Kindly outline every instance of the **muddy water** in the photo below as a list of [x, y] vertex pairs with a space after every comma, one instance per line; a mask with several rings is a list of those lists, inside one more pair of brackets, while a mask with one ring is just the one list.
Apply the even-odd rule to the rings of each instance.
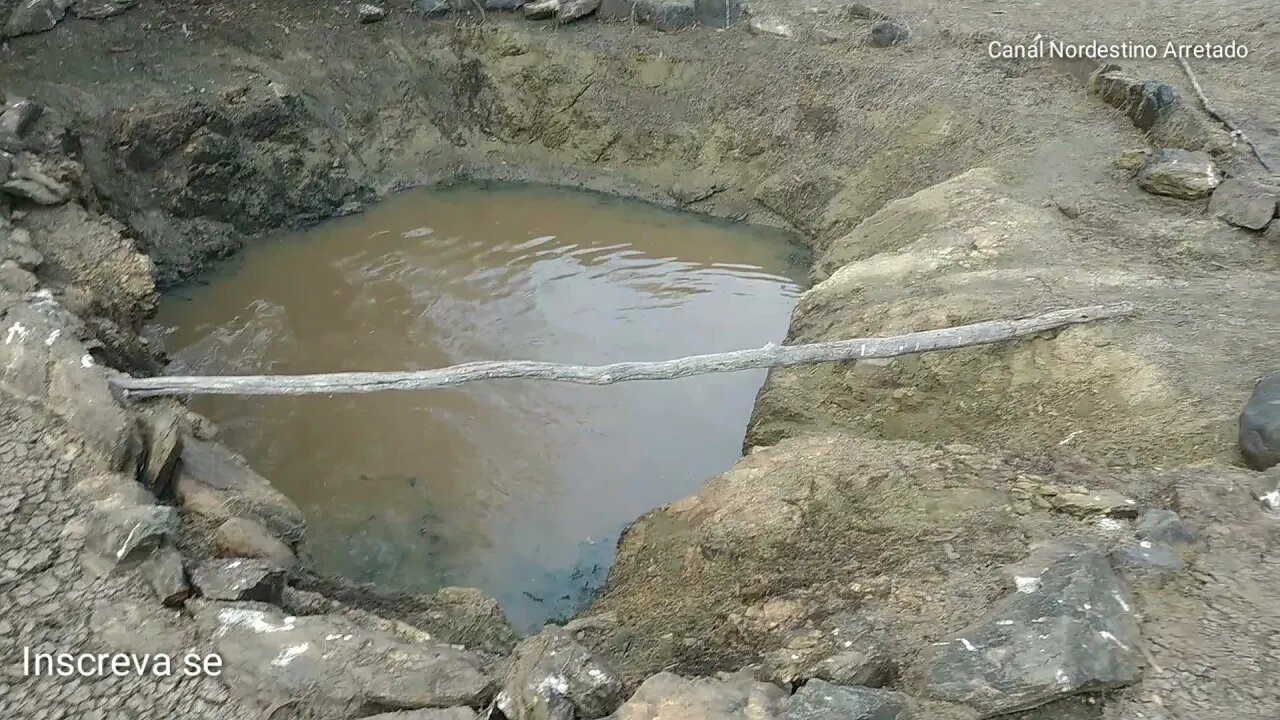
[[[804, 275], [804, 256], [778, 232], [730, 226], [601, 196], [548, 189], [499, 187], [411, 191], [362, 214], [254, 246], [234, 267], [169, 295], [155, 324], [173, 358], [169, 373], [304, 373], [359, 370], [424, 369], [483, 359], [528, 359], [596, 364], [627, 360], [653, 360], [757, 346], [781, 339]], [[620, 528], [655, 506], [683, 497], [735, 462], [762, 371], [594, 387], [507, 380], [429, 392], [299, 398], [196, 398], [192, 405], [220, 425], [223, 439], [301, 506], [309, 518], [308, 546], [321, 570], [404, 589], [429, 590], [449, 583], [481, 587], [499, 598], [518, 625], [531, 626], [572, 609], [604, 578]]]

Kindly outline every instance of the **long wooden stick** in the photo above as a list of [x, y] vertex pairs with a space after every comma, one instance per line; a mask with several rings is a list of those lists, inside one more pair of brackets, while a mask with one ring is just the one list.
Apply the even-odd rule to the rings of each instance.
[[881, 338], [853, 339], [791, 346], [767, 345], [762, 348], [696, 356], [656, 362], [626, 362], [600, 366], [586, 366], [530, 361], [482, 361], [423, 371], [385, 372], [353, 372], [301, 375], [114, 377], [110, 382], [130, 397], [207, 394], [258, 395], [290, 395], [380, 392], [394, 390], [426, 390], [494, 379], [527, 379], [601, 385], [640, 380], [664, 380], [713, 373], [896, 356], [1002, 342], [1062, 327], [1132, 314], [1132, 306], [1123, 304], [1059, 310], [1024, 319], [992, 321]]
[[1210, 102], [1193, 70], [1185, 58], [1178, 56], [1177, 60], [1189, 81], [1202, 107], [1208, 115], [1222, 124], [1230, 133], [1234, 137], [1244, 142], [1258, 161], [1267, 172], [1275, 172], [1251, 139], [1236, 125], [1213, 106]]

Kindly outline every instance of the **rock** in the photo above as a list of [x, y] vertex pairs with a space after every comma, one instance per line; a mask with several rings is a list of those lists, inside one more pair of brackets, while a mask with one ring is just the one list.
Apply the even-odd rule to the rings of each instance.
[[109, 575], [117, 566], [134, 564], [144, 559], [154, 550], [175, 536], [179, 521], [176, 511], [171, 507], [155, 505], [138, 505], [116, 496], [93, 504], [83, 560], [90, 571], [100, 576]]
[[72, 191], [70, 187], [47, 174], [41, 164], [28, 154], [24, 154], [17, 157], [10, 172], [9, 178], [0, 184], [0, 192], [19, 198], [29, 200], [39, 205], [49, 206], [62, 204], [71, 198]]
[[421, 606], [406, 618], [415, 625], [450, 643], [501, 655], [509, 654], [520, 638], [496, 600], [477, 589], [464, 587], [445, 587], [426, 597], [419, 596]]
[[1260, 490], [1257, 494], [1257, 498], [1267, 512], [1280, 513], [1280, 465], [1262, 473]]
[[883, 637], [867, 622], [855, 616], [845, 615], [832, 619], [832, 628], [794, 634], [783, 647], [764, 655], [761, 664], [762, 678], [784, 686], [795, 687], [815, 678], [839, 685], [881, 686], [894, 672]]
[[251, 519], [234, 517], [228, 519], [220, 525], [214, 538], [215, 547], [222, 557], [235, 558], [251, 558], [264, 561], [268, 566], [289, 573], [293, 571], [297, 564], [297, 558], [291, 548], [271, 534], [263, 525]]
[[596, 11], [600, 6], [602, 0], [562, 0], [556, 15], [557, 21], [564, 23], [571, 22], [586, 16]]
[[12, 262], [21, 268], [33, 272], [38, 270], [44, 261], [44, 256], [30, 245], [28, 232], [20, 228], [12, 230], [5, 238], [4, 230], [0, 228], [0, 262]]
[[147, 579], [157, 596], [164, 605], [171, 606], [181, 605], [190, 595], [190, 587], [187, 582], [182, 555], [176, 548], [170, 545], [163, 545], [154, 551], [141, 567], [143, 574]]
[[1062, 512], [1080, 517], [1100, 516], [1132, 518], [1138, 515], [1136, 502], [1113, 490], [1101, 490], [1089, 492], [1069, 492], [1053, 495], [1050, 499], [1051, 506]]
[[752, 16], [749, 21], [748, 29], [752, 34], [787, 39], [794, 37], [794, 30], [791, 24], [787, 22], [783, 18], [775, 16]]
[[78, 17], [98, 20], [114, 16], [123, 13], [137, 4], [137, 0], [75, 0], [69, 9]]
[[886, 48], [902, 44], [909, 39], [910, 31], [904, 26], [892, 21], [884, 21], [876, 24], [871, 29], [866, 43], [871, 47]]
[[[28, 135], [31, 128], [43, 113], [43, 107], [29, 100], [17, 98], [6, 102], [0, 115], [0, 136], [7, 135], [20, 140]], [[18, 150], [10, 150], [11, 153]]]
[[376, 5], [366, 3], [356, 6], [358, 19], [361, 24], [369, 24], [378, 22], [386, 18], [387, 12], [383, 7]]
[[446, 709], [434, 709], [414, 710], [390, 713], [386, 713], [365, 717], [364, 720], [477, 720], [477, 713], [469, 707], [455, 707]]
[[1140, 636], [1132, 596], [1097, 548], [1081, 543], [1056, 543], [1040, 548], [1013, 574], [1018, 589], [985, 618], [940, 645], [925, 668], [926, 692], [934, 698], [968, 704], [986, 716], [1023, 711], [1077, 693], [1117, 688], [1137, 682], [1141, 674]]
[[1140, 539], [1173, 546], [1195, 544], [1201, 539], [1199, 533], [1187, 525], [1176, 512], [1160, 509], [1153, 509], [1144, 513], [1138, 521], [1135, 530], [1136, 537]]
[[525, 17], [532, 20], [539, 20], [552, 18], [559, 11], [560, 5], [560, 0], [538, 0], [535, 2], [531, 2], [522, 6], [522, 11]]
[[1221, 176], [1211, 157], [1205, 152], [1166, 148], [1154, 153], [1138, 173], [1137, 180], [1140, 187], [1150, 193], [1182, 199], [1193, 200], [1209, 196], [1221, 181]]
[[284, 571], [260, 560], [246, 558], [242, 559], [219, 559], [204, 561], [194, 567], [191, 573], [191, 582], [203, 597], [213, 600], [252, 601], [279, 603], [285, 582]]
[[141, 413], [145, 458], [140, 470], [140, 482], [157, 497], [166, 498], [171, 497], [173, 479], [182, 451], [182, 428], [178, 411], [171, 407], [157, 406]]
[[1125, 112], [1137, 128], [1148, 132], [1177, 105], [1177, 94], [1168, 83], [1153, 81], [1143, 81], [1116, 70], [1109, 70], [1095, 75], [1091, 82], [1091, 89], [1110, 105]]
[[21, 0], [12, 8], [4, 34], [11, 37], [45, 31], [53, 28], [63, 17], [72, 0]]
[[359, 717], [372, 708], [385, 710], [482, 706], [492, 697], [493, 683], [482, 670], [482, 660], [472, 653], [424, 641], [408, 643], [387, 632], [365, 628], [345, 617], [333, 615], [289, 616], [273, 606], [257, 604], [202, 603], [196, 610], [197, 622], [224, 660], [223, 681], [238, 695], [281, 699], [304, 696], [323, 717]]
[[1162, 543], [1154, 543], [1148, 540], [1143, 540], [1136, 543], [1123, 545], [1114, 549], [1111, 554], [1111, 561], [1118, 567], [1123, 567], [1173, 572], [1178, 572], [1183, 569], [1184, 563], [1179, 553], [1171, 547]]
[[549, 627], [537, 635], [522, 642], [517, 646], [502, 689], [497, 698], [497, 706], [508, 720], [573, 720], [577, 717], [598, 718], [612, 713], [625, 700], [625, 685], [608, 663], [576, 642], [571, 634], [558, 627]]
[[907, 720], [909, 714], [906, 697], [899, 693], [862, 687], [836, 685], [819, 680], [812, 680], [799, 689], [789, 700], [782, 718], [786, 720]]
[[1280, 370], [1265, 376], [1257, 384], [1239, 419], [1239, 446], [1246, 463], [1255, 470], [1263, 470], [1280, 464]]
[[653, 676], [644, 681], [628, 701], [618, 709], [613, 720], [772, 720], [780, 717], [786, 700], [786, 693], [776, 686], [756, 681], [745, 674], [739, 674], [718, 679], [708, 678], [687, 678], [665, 672]]
[[737, 22], [742, 15], [742, 6], [738, 0], [604, 0], [596, 14], [603, 19], [618, 20], [643, 24], [664, 31], [673, 31], [697, 25], [716, 28], [725, 28]]
[[193, 515], [212, 525], [219, 525], [231, 517], [243, 517], [257, 521], [286, 543], [296, 542], [301, 539], [305, 526], [304, 516], [295, 504], [272, 487], [270, 483], [247, 466], [243, 460], [220, 445], [185, 435], [179, 468], [174, 481], [175, 495], [185, 513]]
[[437, 16], [449, 13], [454, 9], [451, 0], [417, 0], [417, 6], [422, 13], [427, 16]]
[[1233, 225], [1254, 230], [1263, 230], [1276, 215], [1280, 197], [1280, 189], [1237, 178], [1229, 178], [1222, 181], [1213, 192], [1209, 205], [1209, 212]]

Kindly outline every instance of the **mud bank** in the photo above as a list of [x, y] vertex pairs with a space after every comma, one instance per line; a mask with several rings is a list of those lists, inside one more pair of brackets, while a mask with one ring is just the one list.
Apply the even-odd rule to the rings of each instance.
[[[1276, 522], [1256, 499], [1276, 477], [1236, 468], [1234, 416], [1280, 350], [1277, 228], [1248, 232], [1205, 212], [1205, 203], [1152, 196], [1137, 187], [1126, 159], [1149, 147], [1182, 146], [1266, 195], [1271, 181], [1189, 104], [1149, 106], [1141, 78], [1085, 67], [990, 61], [971, 31], [920, 24], [909, 42], [882, 48], [865, 41], [882, 17], [856, 5], [808, 13], [778, 2], [752, 5], [753, 23], [672, 33], [590, 20], [558, 28], [495, 17], [475, 26], [399, 13], [363, 26], [351, 8], [294, 3], [199, 6], [155, 1], [96, 24], [79, 17], [10, 41], [0, 71], [6, 98], [32, 98], [43, 110], [13, 127], [0, 239], [1, 477], [0, 648], [7, 664], [32, 651], [221, 652], [228, 668], [218, 679], [6, 677], [0, 711], [35, 717], [37, 709], [146, 717], [355, 717], [419, 708], [498, 708], [509, 718], [560, 717], [751, 717], [894, 717], [975, 717], [1026, 711], [1128, 719], [1197, 713], [1270, 718], [1280, 703], [1266, 679], [1277, 670]], [[305, 573], [305, 528], [298, 508], [216, 441], [216, 429], [175, 402], [131, 403], [110, 393], [110, 374], [155, 372], [161, 358], [137, 336], [160, 287], [187, 279], [264, 231], [355, 211], [397, 187], [464, 178], [526, 179], [594, 189], [800, 231], [816, 250], [815, 280], [792, 319], [791, 341], [897, 332], [1113, 299], [1136, 303], [1138, 317], [1005, 347], [774, 373], [760, 396], [742, 461], [695, 497], [645, 515], [622, 538], [617, 566], [599, 602], [565, 626], [519, 644], [494, 601], [462, 588], [425, 596], [392, 595]]]

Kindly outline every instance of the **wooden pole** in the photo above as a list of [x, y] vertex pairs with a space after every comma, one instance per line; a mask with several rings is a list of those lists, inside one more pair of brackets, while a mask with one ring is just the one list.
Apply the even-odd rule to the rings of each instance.
[[703, 355], [653, 362], [624, 362], [596, 367], [531, 361], [483, 361], [424, 371], [382, 372], [351, 372], [299, 375], [113, 377], [110, 382], [128, 397], [144, 397], [207, 394], [254, 395], [293, 395], [351, 393], [434, 389], [487, 380], [524, 379], [600, 385], [643, 380], [664, 380], [705, 374], [875, 358], [883, 358], [1001, 342], [1063, 327], [1133, 314], [1132, 306], [1125, 304], [1056, 310], [1030, 318], [992, 321], [881, 338], [866, 338], [787, 346], [769, 344], [762, 348]]

